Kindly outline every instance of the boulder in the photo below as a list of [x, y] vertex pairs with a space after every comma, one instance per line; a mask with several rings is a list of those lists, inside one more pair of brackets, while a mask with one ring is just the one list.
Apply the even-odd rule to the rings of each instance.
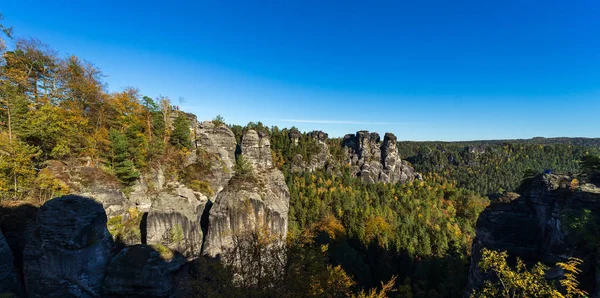
[[31, 240], [26, 245], [24, 253], [24, 278], [28, 297], [95, 297], [99, 296], [107, 265], [112, 256], [113, 241], [106, 227], [107, 218], [103, 206], [94, 200], [89, 198], [73, 195], [69, 195], [50, 200], [41, 207], [38, 213], [34, 234]]
[[177, 281], [176, 277], [186, 262], [186, 259], [180, 255], [171, 253], [167, 251], [160, 251], [156, 248], [148, 245], [134, 245], [123, 249], [111, 260], [108, 266], [105, 281], [104, 279], [103, 289], [105, 296], [112, 297], [177, 297]]

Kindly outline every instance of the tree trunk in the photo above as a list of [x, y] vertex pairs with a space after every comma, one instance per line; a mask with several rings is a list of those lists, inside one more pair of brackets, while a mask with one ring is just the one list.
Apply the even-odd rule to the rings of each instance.
[[12, 142], [12, 132], [11, 119], [11, 115], [10, 108], [7, 101], [7, 105], [8, 123], [9, 140], [9, 144], [13, 143]]

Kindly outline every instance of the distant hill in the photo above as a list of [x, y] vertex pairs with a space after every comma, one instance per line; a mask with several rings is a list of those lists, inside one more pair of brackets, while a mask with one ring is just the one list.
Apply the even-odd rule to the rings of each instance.
[[457, 182], [459, 186], [487, 195], [492, 195], [506, 191], [512, 191], [516, 189], [524, 177], [534, 175], [550, 169], [556, 172], [567, 173], [576, 173], [579, 169], [579, 161], [583, 156], [600, 152], [600, 138], [547, 138], [538, 137], [530, 139], [500, 140], [487, 140], [448, 142], [435, 141], [425, 142], [402, 141], [398, 143], [400, 157], [411, 162], [417, 172], [425, 173], [437, 173]]

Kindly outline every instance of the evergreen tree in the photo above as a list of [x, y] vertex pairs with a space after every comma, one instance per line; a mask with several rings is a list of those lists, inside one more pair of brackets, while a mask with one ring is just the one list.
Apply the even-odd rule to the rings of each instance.
[[116, 175], [125, 185], [129, 185], [133, 183], [140, 175], [138, 171], [136, 170], [133, 162], [130, 158], [129, 149], [129, 142], [124, 134], [116, 130], [111, 130], [109, 134], [111, 145], [111, 153], [112, 165]]
[[180, 149], [185, 148], [190, 148], [191, 146], [189, 122], [184, 116], [180, 114], [175, 120], [173, 125], [174, 125], [173, 131], [171, 135], [169, 140], [170, 144]]

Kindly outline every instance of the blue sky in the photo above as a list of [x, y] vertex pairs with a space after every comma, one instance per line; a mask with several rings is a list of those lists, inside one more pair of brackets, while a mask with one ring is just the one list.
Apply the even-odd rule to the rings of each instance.
[[363, 129], [396, 134], [400, 140], [458, 140], [571, 136], [600, 137], [600, 1], [324, 1], [320, 0], [197, 1], [193, 4], [174, 0], [159, 5], [146, 1], [52, 1], [4, 0], [0, 7], [7, 25], [13, 26], [17, 37], [37, 37], [63, 55], [74, 54], [98, 65], [107, 76], [109, 90], [116, 91], [131, 85], [150, 97], [165, 95], [177, 103], [180, 96], [186, 100], [179, 106], [208, 120], [220, 113], [228, 123], [245, 124], [252, 120], [282, 127], [295, 126], [303, 130], [321, 129], [336, 137]]

